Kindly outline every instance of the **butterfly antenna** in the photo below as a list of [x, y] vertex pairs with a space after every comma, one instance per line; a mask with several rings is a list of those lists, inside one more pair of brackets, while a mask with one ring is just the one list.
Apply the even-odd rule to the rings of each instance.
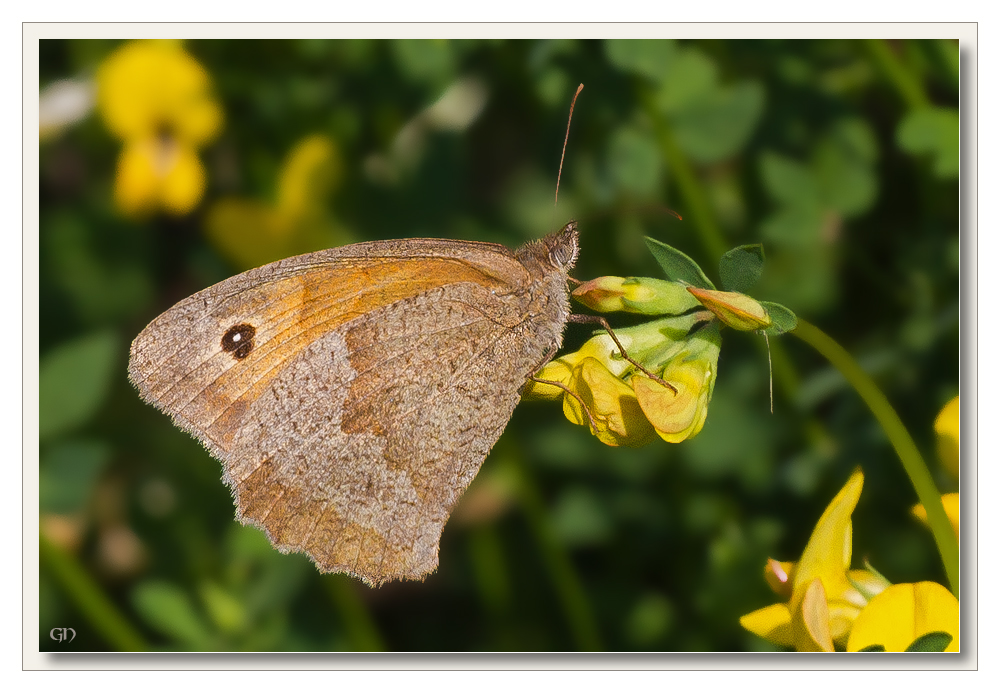
[[557, 177], [557, 183], [555, 197], [555, 207], [558, 203], [558, 194], [566, 148], [568, 143], [568, 138], [573, 112], [578, 95], [585, 86], [581, 83], [578, 87], [572, 99], [571, 103], [562, 153], [560, 160], [559, 171]]

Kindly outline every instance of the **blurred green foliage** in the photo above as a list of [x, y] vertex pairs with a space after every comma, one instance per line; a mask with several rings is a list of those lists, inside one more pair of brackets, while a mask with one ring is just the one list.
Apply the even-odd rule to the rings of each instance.
[[[583, 249], [575, 277], [661, 275], [642, 238], [658, 237], [710, 269], [730, 247], [763, 242], [768, 260], [754, 296], [783, 303], [845, 345], [885, 391], [930, 461], [935, 414], [959, 389], [958, 45], [956, 41], [321, 41], [209, 41], [184, 44], [209, 72], [227, 121], [222, 136], [200, 153], [209, 185], [198, 210], [183, 218], [124, 219], [114, 208], [112, 190], [119, 147], [95, 112], [40, 143], [40, 500], [43, 533], [40, 649], [287, 650], [758, 650], [772, 647], [741, 629], [738, 616], [774, 601], [761, 575], [765, 558], [796, 559], [821, 511], [857, 464], [865, 469], [866, 487], [854, 517], [855, 550], [892, 581], [945, 580], [930, 534], [908, 515], [916, 496], [883, 434], [860, 399], [818, 355], [788, 337], [771, 340], [775, 366], [775, 414], [769, 413], [767, 360], [761, 338], [727, 331], [708, 423], [697, 438], [677, 446], [657, 442], [638, 450], [604, 447], [550, 404], [523, 404], [444, 532], [438, 572], [424, 581], [370, 589], [350, 578], [318, 574], [304, 556], [278, 554], [258, 531], [237, 525], [218, 462], [136, 395], [126, 379], [127, 344], [155, 315], [186, 296], [249, 266], [334, 243], [409, 236], [489, 240], [514, 246], [578, 219]], [[60, 79], [89, 80], [118, 41], [45, 41], [40, 42], [41, 89]], [[551, 208], [570, 97], [579, 82], [587, 84], [576, 106], [557, 209]], [[292, 171], [293, 152], [311, 136], [330, 145]], [[79, 634], [70, 645], [48, 639], [49, 628], [70, 626]], [[585, 328], [570, 326], [565, 347], [575, 349], [589, 336]]]

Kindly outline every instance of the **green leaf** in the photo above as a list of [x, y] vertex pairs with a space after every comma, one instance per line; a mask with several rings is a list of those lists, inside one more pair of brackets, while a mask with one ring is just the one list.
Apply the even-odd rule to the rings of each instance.
[[837, 123], [817, 147], [814, 153], [812, 169], [818, 182], [825, 205], [848, 217], [859, 215], [869, 210], [877, 197], [878, 181], [874, 165], [878, 155], [877, 138], [870, 125], [859, 119], [843, 119]]
[[[152, 300], [154, 289], [145, 269], [134, 257], [130, 260], [115, 260], [97, 244], [85, 218], [60, 211], [45, 220], [41, 229], [41, 237], [46, 249], [42, 255], [48, 259], [42, 271], [51, 283], [59, 288], [73, 307], [73, 311], [84, 323], [102, 325], [139, 314]], [[89, 222], [91, 227], [102, 228], [107, 221], [103, 220]], [[108, 235], [121, 234], [121, 229], [116, 229]]]
[[624, 127], [616, 130], [609, 140], [608, 155], [608, 164], [612, 178], [620, 189], [639, 197], [652, 197], [660, 187], [662, 174], [662, 163], [655, 138], [649, 132], [632, 127]]
[[163, 634], [176, 640], [183, 648], [191, 650], [206, 650], [211, 648], [212, 635], [210, 629], [194, 607], [186, 592], [172, 583], [164, 581], [149, 581], [141, 584], [132, 592], [131, 599], [136, 612], [153, 628]]
[[718, 71], [715, 62], [697, 49], [686, 49], [678, 52], [670, 64], [667, 79], [663, 80], [656, 96], [656, 104], [665, 115], [674, 115], [699, 99], [703, 99], [717, 89]]
[[797, 325], [797, 317], [790, 309], [777, 303], [761, 301], [759, 302], [765, 309], [772, 320], [772, 324], [762, 332], [769, 336], [776, 336], [795, 329]]
[[861, 652], [885, 652], [885, 646], [878, 644], [873, 644], [859, 650], [857, 651]]
[[959, 146], [960, 134], [958, 110], [953, 108], [938, 108], [930, 107], [912, 111], [903, 120], [898, 127], [896, 135], [897, 141], [902, 149], [914, 155], [928, 155], [932, 159], [934, 174], [940, 178], [950, 178], [958, 176], [960, 161]]
[[75, 440], [45, 448], [41, 456], [39, 472], [39, 501], [40, 511], [63, 514], [70, 514], [81, 510], [90, 496], [97, 479], [111, 457], [111, 449], [109, 445], [101, 441]]
[[672, 117], [674, 136], [678, 146], [694, 160], [703, 164], [712, 163], [731, 157], [740, 151], [752, 133], [764, 110], [764, 91], [762, 86], [755, 82], [746, 82], [724, 89], [716, 89], [702, 98], [698, 99]]
[[414, 83], [420, 83], [439, 90], [454, 78], [457, 60], [452, 42], [445, 40], [402, 39], [390, 42], [396, 65], [402, 75]]
[[906, 648], [905, 652], [943, 652], [953, 640], [953, 636], [945, 632], [938, 631], [925, 634], [917, 638]]
[[638, 645], [650, 645], [668, 633], [677, 620], [676, 613], [677, 609], [669, 599], [663, 595], [655, 592], [650, 592], [638, 598], [626, 619], [625, 628], [629, 638]]
[[247, 626], [247, 615], [245, 606], [242, 602], [216, 583], [206, 581], [201, 584], [199, 590], [203, 605], [214, 623], [220, 630], [229, 633], [236, 633]]
[[109, 390], [116, 360], [118, 348], [116, 335], [109, 331], [103, 331], [64, 343], [48, 352], [41, 360], [39, 374], [39, 438], [43, 440], [68, 431], [84, 423], [93, 416], [103, 403]]
[[824, 223], [824, 215], [822, 209], [817, 203], [801, 205], [790, 205], [782, 207], [776, 212], [768, 217], [761, 223], [760, 230], [761, 236], [767, 241], [800, 249], [804, 247], [814, 247], [820, 241]]
[[646, 237], [646, 244], [668, 279], [672, 281], [679, 281], [702, 289], [716, 289], [700, 268], [690, 257], [678, 250], [657, 240]]
[[647, 40], [609, 39], [604, 42], [605, 54], [610, 63], [620, 70], [637, 74], [657, 82], [661, 82], [666, 78], [669, 67], [676, 51], [675, 43], [671, 40]]
[[592, 546], [606, 543], [613, 535], [613, 523], [604, 502], [594, 491], [586, 487], [569, 487], [557, 500], [551, 511], [551, 529], [565, 546]]
[[805, 165], [786, 156], [772, 152], [765, 152], [761, 155], [759, 164], [761, 179], [767, 191], [776, 201], [799, 206], [818, 206], [820, 197], [818, 184], [809, 168]]
[[762, 273], [764, 261], [764, 253], [762, 244], [740, 246], [731, 250], [721, 257], [719, 266], [721, 283], [724, 290], [745, 293], [756, 284]]

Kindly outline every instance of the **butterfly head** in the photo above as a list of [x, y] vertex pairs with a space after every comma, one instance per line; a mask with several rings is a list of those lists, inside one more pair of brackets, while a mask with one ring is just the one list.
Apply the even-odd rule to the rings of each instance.
[[579, 241], [576, 221], [570, 221], [559, 231], [544, 238], [543, 243], [547, 251], [547, 260], [554, 268], [567, 271], [573, 267], [577, 259], [579, 251]]

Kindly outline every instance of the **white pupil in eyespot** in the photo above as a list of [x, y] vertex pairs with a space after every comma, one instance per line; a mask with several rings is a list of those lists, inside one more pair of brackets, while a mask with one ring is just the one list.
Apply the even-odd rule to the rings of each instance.
[[232, 340], [233, 342], [237, 342], [241, 340], [241, 334], [237, 332], [232, 336]]

